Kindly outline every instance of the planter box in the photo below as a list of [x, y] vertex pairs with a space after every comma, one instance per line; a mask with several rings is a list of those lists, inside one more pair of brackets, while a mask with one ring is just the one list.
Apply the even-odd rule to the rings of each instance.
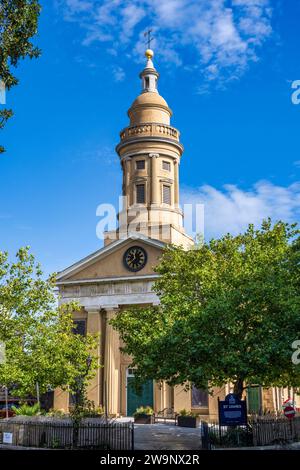
[[195, 417], [191, 416], [178, 416], [177, 420], [178, 426], [184, 427], [188, 427], [193, 428], [199, 427], [200, 423], [200, 418], [199, 416]]
[[134, 417], [134, 422], [137, 424], [153, 424], [154, 421], [153, 416], [154, 415], [140, 414]]

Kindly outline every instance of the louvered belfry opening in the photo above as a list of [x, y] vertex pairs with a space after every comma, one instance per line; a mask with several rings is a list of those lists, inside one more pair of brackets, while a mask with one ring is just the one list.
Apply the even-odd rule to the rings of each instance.
[[145, 184], [137, 184], [136, 187], [136, 202], [139, 203], [144, 204], [145, 202]]
[[166, 204], [171, 205], [171, 187], [168, 185], [163, 185], [163, 203]]

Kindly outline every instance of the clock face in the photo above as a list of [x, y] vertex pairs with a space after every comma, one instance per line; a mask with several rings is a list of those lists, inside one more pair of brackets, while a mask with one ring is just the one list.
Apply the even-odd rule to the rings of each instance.
[[147, 254], [145, 250], [141, 247], [137, 246], [131, 246], [125, 253], [123, 259], [125, 267], [129, 270], [133, 272], [139, 271], [140, 270], [146, 265], [147, 259]]

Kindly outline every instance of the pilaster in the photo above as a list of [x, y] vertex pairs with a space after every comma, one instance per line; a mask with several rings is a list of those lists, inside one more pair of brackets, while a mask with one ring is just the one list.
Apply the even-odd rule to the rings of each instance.
[[[92, 334], [98, 334], [100, 335], [96, 349], [91, 353], [98, 357], [98, 365], [100, 366], [100, 360], [102, 335], [103, 333], [101, 330], [101, 313], [99, 307], [88, 307], [84, 309], [88, 312], [87, 321], [87, 333]], [[95, 406], [99, 406], [101, 403], [101, 392], [102, 388], [101, 371], [100, 367], [96, 371], [95, 376], [91, 380], [87, 389], [88, 399], [94, 402]]]
[[106, 310], [106, 324], [105, 347], [104, 370], [104, 405], [106, 408], [108, 415], [112, 415], [117, 416], [120, 412], [120, 346], [119, 335], [113, 328], [110, 323], [110, 321], [115, 315], [118, 309], [117, 305]]
[[159, 180], [157, 177], [157, 160], [159, 156], [159, 154], [154, 153], [150, 153], [149, 156], [151, 159], [151, 204], [155, 205], [160, 203], [159, 194]]
[[174, 160], [174, 202], [175, 208], [178, 208], [179, 202], [179, 160]]

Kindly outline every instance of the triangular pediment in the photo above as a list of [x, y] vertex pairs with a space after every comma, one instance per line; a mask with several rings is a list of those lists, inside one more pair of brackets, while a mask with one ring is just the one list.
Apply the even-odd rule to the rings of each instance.
[[[134, 277], [143, 276], [147, 276], [155, 274], [153, 268], [158, 262], [166, 243], [139, 235], [140, 236], [130, 236], [125, 239], [117, 240], [100, 249], [60, 272], [56, 278], [59, 284], [65, 281], [95, 280], [99, 279], [120, 278], [131, 276]], [[130, 271], [124, 262], [124, 255], [127, 250], [133, 246], [137, 246], [144, 249], [147, 255], [147, 261], [144, 267], [138, 271], [134, 272]]]

